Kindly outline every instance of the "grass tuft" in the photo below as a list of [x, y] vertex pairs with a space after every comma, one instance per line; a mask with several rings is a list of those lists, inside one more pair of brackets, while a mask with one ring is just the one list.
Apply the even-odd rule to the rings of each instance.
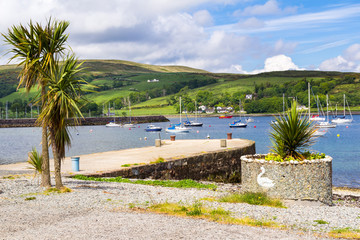
[[34, 200], [37, 198], [35, 197], [29, 197], [25, 198], [25, 201]]
[[360, 229], [352, 229], [348, 227], [346, 228], [337, 228], [332, 230], [328, 235], [333, 238], [350, 239], [360, 239]]
[[61, 189], [53, 188], [49, 188], [44, 191], [43, 194], [48, 195], [54, 193], [65, 193], [72, 192], [72, 190], [70, 188], [66, 187], [62, 187]]
[[316, 222], [318, 224], [329, 224], [329, 222], [322, 220], [314, 220], [314, 222]]
[[260, 205], [274, 207], [282, 208], [286, 208], [283, 204], [279, 199], [275, 199], [269, 198], [265, 193], [261, 193], [245, 192], [247, 193], [239, 194], [232, 194], [221, 197], [218, 201], [220, 202], [239, 203], [247, 203], [253, 205]]
[[225, 224], [235, 224], [239, 225], [260, 226], [264, 226], [274, 228], [285, 228], [284, 226], [277, 223], [273, 221], [262, 220], [258, 220], [247, 217], [243, 218], [235, 218], [231, 216], [231, 212], [225, 210], [220, 208], [213, 209], [204, 207], [201, 203], [196, 202], [191, 206], [186, 206], [178, 204], [172, 203], [167, 203], [155, 204], [149, 207], [147, 210], [152, 212], [159, 213], [167, 214], [182, 217], [191, 217], [204, 219]]
[[161, 157], [160, 157], [154, 161], [150, 162], [150, 164], [154, 164], [161, 163], [165, 162], [165, 159]]
[[132, 180], [125, 178], [120, 177], [110, 178], [101, 178], [89, 177], [81, 175], [75, 175], [74, 177], [75, 179], [92, 181], [113, 182], [127, 183], [138, 184], [146, 185], [159, 186], [165, 187], [186, 188], [202, 188], [214, 190], [218, 187], [217, 186], [213, 184], [204, 184], [188, 179], [178, 181], [164, 180]]

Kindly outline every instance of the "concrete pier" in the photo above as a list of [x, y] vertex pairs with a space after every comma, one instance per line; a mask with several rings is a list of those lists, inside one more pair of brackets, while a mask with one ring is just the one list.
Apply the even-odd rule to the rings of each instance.
[[[209, 163], [209, 158], [213, 159], [215, 162], [219, 162], [216, 158], [224, 160], [224, 156], [219, 153], [227, 153], [235, 151], [242, 153], [242, 149], [252, 149], [249, 151], [244, 151], [244, 154], [250, 154], [255, 152], [255, 142], [243, 139], [235, 139], [227, 140], [227, 147], [225, 148], [220, 146], [220, 139], [203, 139], [199, 140], [183, 140], [169, 141], [171, 140], [162, 141], [161, 147], [155, 147], [155, 145], [150, 147], [137, 148], [97, 153], [77, 156], [80, 157], [80, 172], [72, 172], [71, 157], [66, 157], [62, 164], [62, 173], [71, 175], [75, 174], [94, 175], [106, 175], [110, 176], [114, 173], [124, 170], [129, 169], [129, 167], [123, 167], [126, 165], [134, 168], [138, 168], [155, 162], [162, 157], [166, 163], [177, 161], [183, 159], [188, 159], [200, 156]], [[5, 165], [0, 165], [0, 171], [16, 171], [29, 170], [29, 164], [25, 162], [24, 163], [20, 163]], [[53, 162], [51, 159], [51, 170], [54, 171]], [[240, 157], [236, 155], [237, 161], [240, 161]], [[206, 163], [196, 163], [201, 165]], [[234, 163], [235, 164], [240, 166], [240, 164]], [[217, 167], [215, 164], [213, 168]]]

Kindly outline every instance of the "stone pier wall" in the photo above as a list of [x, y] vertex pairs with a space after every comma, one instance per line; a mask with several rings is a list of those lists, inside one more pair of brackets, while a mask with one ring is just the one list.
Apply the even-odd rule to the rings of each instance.
[[195, 156], [180, 158], [182, 159], [171, 160], [161, 163], [137, 166], [133, 167], [105, 173], [101, 173], [90, 176], [99, 177], [113, 177], [120, 176], [128, 178], [138, 178], [142, 179], [146, 178], [161, 179], [177, 179], [175, 180], [186, 179], [203, 180], [227, 182], [235, 182], [240, 183], [241, 179], [241, 156], [248, 154], [255, 154], [255, 141], [249, 141], [248, 145], [244, 147], [232, 149], [225, 149], [220, 151], [216, 151], [208, 153], [201, 153]]
[[284, 199], [307, 200], [316, 200], [331, 205], [332, 203], [332, 158], [328, 156], [324, 159], [314, 160], [305, 160], [302, 162], [295, 161], [287, 162], [271, 162], [263, 160], [255, 159], [251, 156], [243, 156], [241, 162], [242, 170], [241, 174], [242, 182], [242, 191], [261, 192], [265, 192], [270, 196]]
[[[34, 118], [29, 118], [27, 119], [0, 119], [0, 128], [24, 127], [35, 127], [36, 125], [35, 126], [36, 119]], [[114, 121], [114, 117], [93, 117], [91, 118], [87, 118], [81, 119], [80, 124], [80, 125], [84, 126], [89, 125], [104, 125], [110, 121]], [[167, 122], [169, 121], [166, 117], [162, 116], [140, 116], [136, 117], [132, 117], [131, 120], [133, 123], [138, 123], [159, 122]], [[127, 123], [130, 121], [130, 117], [115, 117], [115, 121], [118, 123]]]

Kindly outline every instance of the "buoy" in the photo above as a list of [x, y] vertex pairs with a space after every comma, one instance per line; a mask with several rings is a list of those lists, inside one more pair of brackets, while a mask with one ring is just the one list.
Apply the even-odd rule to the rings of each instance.
[[128, 129], [131, 130], [131, 128]]
[[207, 138], [210, 139], [210, 135], [208, 133]]
[[147, 141], [147, 137], [144, 137], [144, 140]]
[[140, 126], [137, 127], [140, 128]]
[[91, 133], [94, 131], [91, 129], [88, 131]]
[[348, 128], [348, 126], [345, 127]]
[[139, 138], [139, 140], [142, 140], [142, 138]]
[[256, 125], [254, 125], [254, 128], [256, 128]]
[[199, 130], [197, 130], [197, 133], [199, 133]]
[[337, 134], [337, 137], [340, 137], [340, 134]]
[[211, 125], [208, 126], [211, 127]]

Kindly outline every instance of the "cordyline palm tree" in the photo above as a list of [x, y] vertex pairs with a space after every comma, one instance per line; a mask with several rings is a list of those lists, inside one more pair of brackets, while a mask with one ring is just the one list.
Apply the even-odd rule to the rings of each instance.
[[[13, 26], [9, 29], [7, 34], [1, 34], [5, 38], [5, 42], [12, 47], [9, 51], [12, 55], [9, 62], [13, 60], [17, 60], [22, 68], [19, 75], [19, 86], [24, 85], [28, 93], [37, 83], [41, 89], [41, 95], [42, 109], [46, 107], [47, 102], [45, 97], [47, 89], [47, 78], [44, 76], [51, 71], [51, 68], [58, 63], [59, 59], [63, 56], [66, 49], [65, 44], [68, 37], [65, 32], [70, 23], [66, 21], [54, 21], [50, 18], [44, 27], [39, 24], [34, 24], [30, 21], [27, 27], [20, 24], [19, 26]], [[43, 157], [41, 185], [44, 187], [51, 187], [50, 175], [48, 146], [47, 135], [48, 135], [46, 122], [41, 123], [42, 129], [42, 157]]]
[[283, 158], [290, 157], [301, 160], [304, 159], [303, 151], [314, 143], [313, 133], [316, 131], [316, 127], [314, 125], [307, 116], [302, 116], [300, 111], [297, 109], [297, 105], [295, 101], [294, 101], [289, 112], [276, 118], [277, 123], [271, 125], [273, 131], [270, 133], [272, 145], [273, 145], [271, 151]]
[[69, 126], [78, 124], [78, 117], [83, 117], [79, 108], [79, 101], [81, 98], [82, 89], [81, 88], [86, 82], [80, 78], [78, 73], [82, 71], [81, 64], [77, 64], [77, 59], [72, 55], [66, 59], [62, 65], [55, 64], [51, 69], [51, 71], [48, 75], [48, 90], [46, 95], [45, 95], [48, 100], [46, 105], [43, 109], [38, 119], [39, 122], [44, 122], [48, 126], [50, 143], [52, 148], [54, 160], [56, 189], [63, 187], [61, 176], [61, 161], [65, 156], [65, 147], [71, 144], [68, 128]]

